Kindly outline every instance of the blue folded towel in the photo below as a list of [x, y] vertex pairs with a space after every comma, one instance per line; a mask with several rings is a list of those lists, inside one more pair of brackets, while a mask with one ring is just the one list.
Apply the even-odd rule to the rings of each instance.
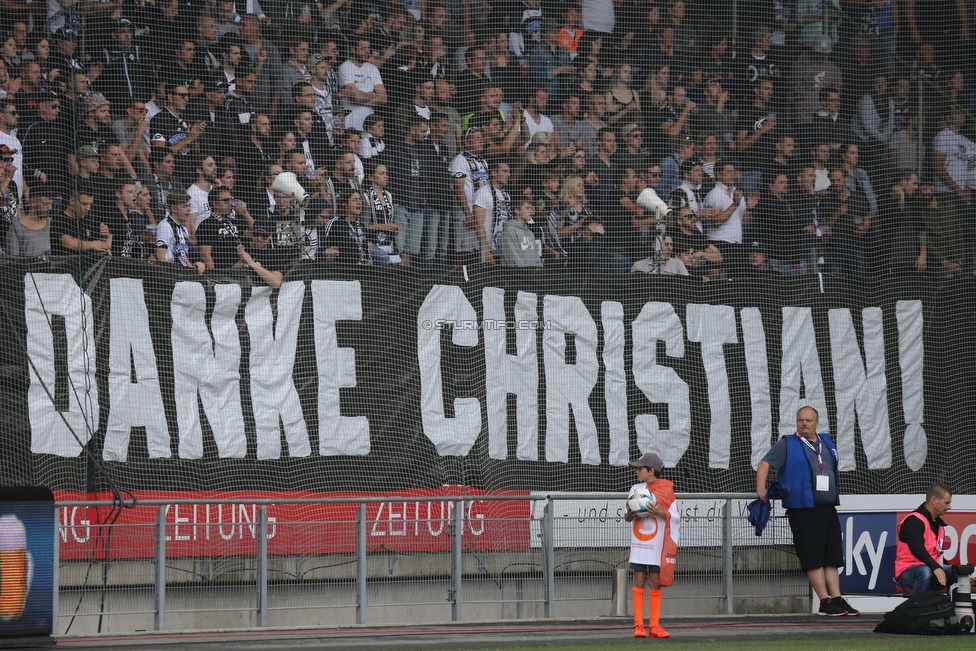
[[777, 481], [770, 485], [767, 490], [767, 501], [758, 499], [749, 503], [747, 508], [749, 512], [748, 520], [755, 528], [755, 535], [760, 536], [767, 525], [771, 512], [771, 504], [769, 500], [778, 499], [784, 499], [790, 495], [790, 485]]

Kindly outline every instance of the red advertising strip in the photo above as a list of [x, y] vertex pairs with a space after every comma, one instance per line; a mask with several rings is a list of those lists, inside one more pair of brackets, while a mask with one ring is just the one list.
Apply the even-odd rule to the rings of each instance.
[[[416, 498], [405, 502], [367, 502], [367, 551], [389, 550], [400, 553], [449, 551], [454, 504], [430, 500], [463, 495], [463, 548], [474, 550], [521, 550], [529, 548], [531, 505], [529, 501], [481, 501], [480, 496], [528, 496], [528, 491], [486, 491], [458, 486], [443, 486], [436, 489], [398, 489], [385, 494], [365, 493], [262, 492], [254, 491], [208, 492], [136, 491], [136, 500], [199, 500], [193, 504], [175, 504], [164, 507], [139, 505], [116, 514], [111, 507], [59, 506], [60, 558], [69, 560], [153, 558], [156, 544], [155, 518], [159, 508], [166, 508], [166, 556], [173, 557], [243, 556], [256, 554], [259, 507], [255, 502], [265, 500], [341, 498], [351, 501], [337, 504], [270, 504], [268, 508], [268, 550], [270, 555], [296, 555], [354, 553], [356, 549], [356, 517], [359, 499], [381, 497]], [[104, 491], [89, 493], [63, 491], [55, 492], [56, 502], [109, 500], [112, 494]], [[217, 500], [233, 500], [234, 504], [207, 504]], [[119, 515], [113, 526], [108, 526], [115, 514]]]

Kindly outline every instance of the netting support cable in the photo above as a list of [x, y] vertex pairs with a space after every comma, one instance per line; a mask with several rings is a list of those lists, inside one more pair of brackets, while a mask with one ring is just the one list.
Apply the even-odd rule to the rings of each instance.
[[257, 557], [257, 580], [258, 588], [257, 599], [258, 603], [257, 616], [257, 626], [262, 627], [267, 627], [268, 608], [268, 505], [262, 505], [259, 511], [257, 536], [258, 534]]
[[543, 513], [542, 531], [543, 539], [542, 547], [543, 551], [543, 567], [545, 587], [545, 618], [554, 618], [555, 585], [554, 578], [555, 569], [554, 548], [554, 503], [551, 498], [546, 501]]
[[59, 627], [60, 596], [59, 591], [56, 587], [60, 585], [60, 560], [59, 509], [55, 507], [53, 510], [54, 524], [54, 532], [53, 551], [54, 561], [52, 567], [52, 586], [56, 589], [52, 589], [52, 631], [57, 632]]
[[722, 508], [723, 526], [723, 576], [725, 587], [725, 614], [733, 614], [734, 610], [734, 598], [732, 577], [733, 559], [733, 548], [732, 539], [733, 535], [732, 508], [731, 500], [726, 500]]
[[[50, 386], [44, 380], [33, 358], [27, 354], [27, 361], [36, 379], [67, 430], [96, 470], [104, 476], [112, 496], [112, 506], [103, 526], [96, 527], [95, 544], [92, 551], [97, 554], [100, 546], [102, 554], [102, 581], [103, 587], [100, 611], [104, 610], [105, 591], [108, 581], [108, 559], [110, 554], [113, 526], [124, 509], [133, 509], [136, 505], [136, 498], [130, 491], [119, 488], [104, 465], [91, 450], [91, 446], [83, 442], [63, 412], [56, 409], [56, 402]], [[49, 328], [53, 329], [52, 317], [47, 309], [33, 272], [28, 274]], [[90, 404], [83, 404], [79, 396], [70, 372], [68, 378], [70, 390], [80, 410], [86, 415], [90, 413]], [[90, 371], [87, 347], [87, 337], [83, 337], [86, 382], [85, 395], [91, 396]], [[10, 312], [5, 310], [4, 315], [11, 333], [17, 331]], [[95, 437], [88, 419], [85, 418], [89, 442]], [[65, 632], [69, 631], [80, 606], [80, 600]], [[102, 613], [99, 617], [98, 631], [101, 632]], [[86, 586], [90, 574], [91, 564], [85, 578]], [[84, 317], [85, 312], [82, 308], [83, 327], [87, 327]], [[27, 350], [26, 332], [23, 344]], [[58, 590], [58, 584], [53, 587]]]
[[[93, 465], [104, 477], [109, 485], [109, 489], [118, 508], [133, 508], [136, 504], [136, 497], [129, 491], [119, 488], [102, 462], [81, 439], [62, 411], [56, 410], [66, 428], [79, 446], [86, 454]], [[51, 404], [56, 409], [56, 402], [50, 387], [43, 379], [33, 359], [28, 354], [28, 363]], [[49, 328], [53, 328], [53, 323], [34, 274], [28, 273]], [[90, 361], [87, 348], [88, 342], [87, 337], [83, 337], [85, 372], [86, 381], [85, 396], [90, 396], [94, 390], [90, 383]], [[90, 413], [91, 404], [83, 404], [80, 398], [72, 376], [68, 373], [67, 380], [72, 394], [80, 410], [86, 414]], [[94, 438], [95, 433], [89, 424], [90, 419], [85, 418], [89, 441]], [[83, 328], [88, 327], [85, 315], [85, 309], [80, 309]], [[5, 312], [5, 316], [11, 326], [13, 325], [10, 315]], [[24, 344], [26, 349], [27, 343], [25, 339]], [[81, 289], [83, 296], [85, 290]]]
[[366, 561], [367, 539], [367, 507], [366, 502], [360, 502], [357, 509], [356, 554], [357, 563], [356, 572], [356, 593], [357, 597], [356, 616], [356, 624], [366, 624], [367, 588], [367, 572]]
[[165, 526], [168, 507], [164, 505], [157, 509], [155, 520], [156, 547], [155, 568], [156, 591], [155, 598], [154, 630], [160, 631], [165, 629], [166, 594], [166, 539]]
[[462, 621], [463, 616], [462, 571], [463, 573], [462, 558], [463, 516], [463, 502], [454, 502], [451, 554], [452, 558], [452, 578], [453, 582], [452, 621]]
[[[89, 445], [83, 442], [62, 411], [56, 410], [64, 425], [94, 466], [103, 476], [107, 482], [112, 495], [113, 507], [107, 522], [113, 525], [119, 516], [122, 508], [131, 509], [135, 507], [137, 501], [135, 497], [130, 491], [119, 488], [103, 463], [91, 450]], [[33, 359], [28, 354], [28, 363], [51, 404], [56, 409], [56, 404], [54, 396], [49, 386], [43, 379]], [[40, 305], [49, 327], [53, 329], [53, 322], [45, 304], [34, 274], [30, 273], [30, 277]], [[82, 404], [72, 378], [68, 373], [68, 380], [71, 392], [79, 408], [85, 413], [86, 405]], [[86, 390], [85, 395], [89, 396], [93, 390], [89, 383], [89, 358], [86, 348], [85, 352], [86, 376]], [[94, 432], [86, 419], [87, 432], [91, 441], [94, 437]], [[81, 309], [83, 326], [87, 326], [84, 320], [85, 310]], [[5, 312], [5, 316], [12, 327], [11, 316]], [[83, 337], [83, 345], [87, 347], [87, 338]], [[24, 344], [26, 349], [27, 343], [25, 339]]]

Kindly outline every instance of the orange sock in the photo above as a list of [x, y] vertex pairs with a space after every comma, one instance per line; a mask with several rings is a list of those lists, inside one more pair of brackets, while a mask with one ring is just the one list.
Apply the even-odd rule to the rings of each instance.
[[643, 626], [643, 618], [645, 594], [644, 588], [632, 587], [633, 610], [635, 627], [638, 625]]
[[662, 598], [662, 592], [661, 588], [656, 590], [648, 590], [649, 600], [649, 626], [659, 626], [660, 613]]

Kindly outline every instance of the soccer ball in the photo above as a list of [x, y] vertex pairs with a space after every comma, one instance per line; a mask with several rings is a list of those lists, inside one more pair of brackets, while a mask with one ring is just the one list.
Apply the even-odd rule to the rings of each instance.
[[632, 491], [628, 497], [627, 504], [629, 510], [634, 513], [639, 514], [648, 512], [653, 507], [657, 506], [657, 498], [646, 488], [637, 488]]

